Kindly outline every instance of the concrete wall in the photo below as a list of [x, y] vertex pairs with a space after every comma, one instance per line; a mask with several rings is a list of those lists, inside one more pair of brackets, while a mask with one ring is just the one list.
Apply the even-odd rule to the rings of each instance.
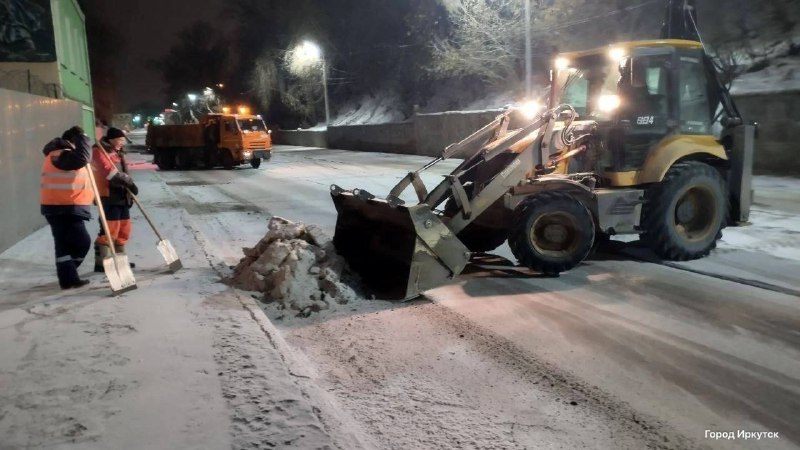
[[39, 210], [40, 200], [40, 175], [43, 156], [41, 150], [49, 140], [62, 134], [67, 128], [81, 123], [82, 115], [81, 104], [72, 101], [52, 99], [4, 89], [0, 89], [0, 171], [0, 210], [2, 214], [0, 221], [0, 253], [46, 223]]
[[449, 112], [434, 114], [417, 114], [414, 119], [417, 148], [417, 154], [428, 156], [439, 156], [443, 149], [452, 143], [460, 141], [493, 120], [502, 111], [482, 111], [480, 112]]
[[[410, 122], [372, 125], [330, 127], [326, 137], [323, 131], [301, 131], [279, 132], [276, 137], [276, 143], [292, 145], [314, 146], [354, 150], [414, 154], [429, 156], [438, 156], [447, 145], [459, 141], [494, 119], [501, 111], [483, 111], [479, 112], [450, 112], [434, 114], [418, 114]], [[779, 93], [739, 95], [735, 98], [736, 103], [746, 121], [755, 121], [759, 123], [759, 135], [754, 162], [755, 173], [800, 176], [800, 91]], [[512, 126], [518, 126], [512, 120]]]
[[800, 176], [800, 90], [792, 92], [785, 92], [778, 94], [761, 94], [739, 95], [735, 98], [736, 104], [745, 120], [759, 122], [758, 139], [756, 143], [756, 152], [754, 156], [754, 172], [763, 173]]
[[273, 140], [275, 144], [290, 145], [308, 147], [320, 147], [327, 148], [326, 131], [313, 131], [309, 130], [301, 131], [297, 131], [275, 130], [272, 135]]
[[327, 141], [328, 147], [363, 151], [408, 154], [416, 154], [417, 142], [415, 136], [415, 126], [413, 122], [404, 122], [375, 125], [341, 126], [329, 127], [327, 131]]

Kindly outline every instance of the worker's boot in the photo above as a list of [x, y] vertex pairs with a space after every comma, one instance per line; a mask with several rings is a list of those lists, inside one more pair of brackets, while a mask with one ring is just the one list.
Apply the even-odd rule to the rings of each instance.
[[100, 273], [104, 273], [103, 260], [111, 256], [110, 248], [106, 245], [98, 244], [96, 243], [94, 247], [95, 253], [95, 257], [94, 272]]
[[[127, 255], [125, 245], [118, 245], [115, 247], [115, 251], [119, 254], [123, 254]], [[131, 268], [135, 268], [135, 264], [133, 263], [129, 263]]]

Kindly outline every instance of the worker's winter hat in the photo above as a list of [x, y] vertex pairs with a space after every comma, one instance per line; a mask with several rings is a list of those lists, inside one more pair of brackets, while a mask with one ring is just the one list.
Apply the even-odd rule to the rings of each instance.
[[131, 142], [129, 138], [127, 136], [121, 129], [113, 127], [110, 127], [106, 132], [106, 137], [105, 135], [106, 140], [110, 140], [123, 137], [125, 138], [127, 142]]

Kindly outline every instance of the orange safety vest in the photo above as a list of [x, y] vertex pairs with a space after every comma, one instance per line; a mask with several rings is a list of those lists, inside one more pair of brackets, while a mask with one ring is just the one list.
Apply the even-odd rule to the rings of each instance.
[[[105, 150], [97, 147], [101, 144], [96, 144], [92, 149], [92, 165], [99, 194], [101, 198], [110, 197], [111, 193], [110, 179], [119, 172], [122, 172], [121, 167], [121, 162], [117, 153], [108, 153], [108, 158], [101, 153]], [[104, 169], [110, 160], [113, 167], [109, 173]]]
[[56, 150], [49, 153], [43, 161], [41, 181], [41, 205], [92, 205], [94, 196], [86, 169], [67, 171], [59, 169], [53, 164], [52, 159], [61, 154], [62, 150]]

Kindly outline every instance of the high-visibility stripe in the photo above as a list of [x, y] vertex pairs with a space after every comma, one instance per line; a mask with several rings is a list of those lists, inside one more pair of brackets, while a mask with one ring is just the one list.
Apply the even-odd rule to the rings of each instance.
[[44, 183], [40, 186], [44, 189], [66, 190], [70, 190], [85, 189], [89, 187], [89, 184], [85, 183], [79, 184], [62, 184], [48, 183]]
[[56, 263], [62, 263], [72, 261], [72, 257], [68, 255], [67, 256], [57, 257], [56, 259]]
[[42, 176], [48, 178], [57, 178], [61, 179], [65, 178], [69, 179], [78, 178], [86, 179], [85, 171], [81, 170], [77, 172], [46, 172], [42, 173]]

